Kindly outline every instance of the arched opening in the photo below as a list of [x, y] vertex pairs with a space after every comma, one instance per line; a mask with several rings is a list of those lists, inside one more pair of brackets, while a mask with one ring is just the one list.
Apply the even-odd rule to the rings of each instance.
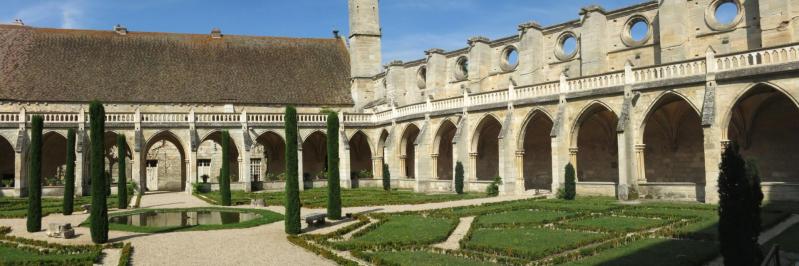
[[799, 182], [799, 166], [795, 154], [799, 147], [799, 109], [791, 99], [781, 92], [767, 85], [759, 85], [751, 89], [737, 101], [733, 107], [728, 129], [728, 139], [737, 142], [744, 158], [755, 160], [759, 168], [762, 180], [766, 182], [784, 182], [795, 183]]
[[476, 156], [476, 165], [475, 167], [477, 180], [492, 180], [499, 175], [499, 136], [502, 126], [498, 120], [492, 116], [486, 116], [478, 125], [473, 139], [477, 142], [474, 144], [474, 154], [471, 156]]
[[356, 178], [373, 178], [372, 161], [372, 153], [367, 136], [363, 132], [359, 131], [352, 136], [349, 142], [350, 165], [351, 177]]
[[144, 181], [148, 190], [182, 191], [185, 189], [186, 177], [185, 151], [178, 137], [171, 132], [167, 131], [162, 131], [151, 138], [148, 142], [143, 156], [145, 158], [145, 177]]
[[281, 136], [273, 132], [267, 132], [260, 135], [256, 140], [256, 145], [252, 152], [251, 165], [252, 174], [254, 178], [252, 182], [265, 181], [285, 181], [285, 142]]
[[327, 157], [326, 136], [327, 135], [319, 131], [317, 131], [306, 137], [302, 145], [303, 167], [303, 180], [321, 179], [326, 179], [327, 163]]
[[613, 112], [603, 105], [596, 103], [586, 109], [578, 120], [577, 137], [577, 153], [576, 164], [578, 180], [590, 182], [618, 182], [618, 150], [616, 128], [618, 122], [618, 118]]
[[545, 114], [539, 111], [534, 111], [530, 116], [528, 121], [523, 130], [523, 173], [525, 190], [538, 189], [543, 190], [547, 190], [551, 189], [552, 177], [552, 164], [551, 139], [550, 135], [552, 130], [553, 124], [552, 120]]
[[[223, 160], [223, 153], [221, 145], [222, 137], [222, 132], [216, 131], [204, 137], [197, 149], [197, 177], [202, 181], [204, 177], [202, 176], [208, 176], [208, 182], [215, 183], [219, 183], [219, 178]], [[234, 141], [230, 138], [228, 146], [230, 170], [229, 174], [231, 183], [239, 182], [241, 179], [239, 175], [239, 153], [236, 145]]]
[[[104, 151], [105, 163], [105, 172], [111, 176], [112, 185], [118, 183], [119, 177], [119, 164], [120, 158], [117, 145], [117, 138], [118, 134], [110, 131], [105, 133], [104, 140], [104, 145], [105, 153]], [[132, 155], [130, 145], [126, 142], [126, 166], [125, 170], [126, 170], [125, 176], [126, 180], [130, 180], [131, 178], [133, 166]]]
[[15, 151], [13, 147], [8, 140], [1, 136], [0, 137], [0, 184], [7, 186], [11, 185], [15, 179]]
[[409, 124], [405, 130], [402, 136], [400, 144], [401, 151], [400, 154], [400, 161], [402, 165], [401, 170], [403, 171], [402, 175], [406, 178], [415, 178], [415, 146], [415, 142], [420, 132], [419, 128], [413, 124]]
[[437, 179], [442, 180], [451, 180], [453, 177], [453, 141], [457, 128], [451, 121], [445, 120], [441, 125], [436, 136], [437, 140], [437, 148], [436, 171]]
[[380, 159], [380, 166], [373, 170], [375, 178], [382, 178], [384, 174], [383, 171], [383, 165], [386, 164], [385, 153], [386, 155], [386, 141], [388, 140], [389, 134], [386, 130], [383, 130], [380, 135], [377, 145], [377, 150], [376, 152]]
[[674, 94], [667, 94], [657, 101], [645, 120], [645, 127], [643, 131], [645, 177], [648, 182], [688, 182], [700, 184], [705, 184], [704, 150], [703, 145], [703, 132], [699, 115], [684, 99]]
[[63, 186], [64, 177], [66, 165], [66, 138], [60, 134], [55, 132], [49, 132], [44, 134], [42, 140], [42, 166], [41, 170], [43, 185], [46, 186]]

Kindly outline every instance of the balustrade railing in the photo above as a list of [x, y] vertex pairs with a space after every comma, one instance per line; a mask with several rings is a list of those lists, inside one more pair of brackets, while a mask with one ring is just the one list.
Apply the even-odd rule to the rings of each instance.
[[241, 122], [240, 118], [240, 114], [230, 113], [204, 113], [200, 114], [195, 114], [195, 122], [214, 123], [237, 122]]
[[718, 57], [716, 60], [718, 71], [724, 71], [741, 69], [759, 66], [786, 63], [799, 60], [799, 45], [793, 45], [784, 47], [766, 49], [755, 51], [751, 51]]
[[189, 113], [143, 113], [141, 119], [142, 123], [181, 123], [189, 121]]
[[603, 88], [621, 85], [624, 85], [625, 79], [624, 72], [615, 72], [617, 73], [612, 73], [594, 76], [573, 79], [568, 81], [568, 87], [570, 91], [577, 91], [595, 89]]
[[0, 123], [13, 123], [20, 122], [19, 119], [19, 114], [17, 113], [0, 113]]
[[327, 118], [327, 115], [323, 114], [299, 114], [298, 117], [298, 122], [301, 123], [325, 123]]
[[560, 86], [559, 82], [549, 82], [551, 83], [546, 83], [532, 86], [515, 88], [516, 92], [516, 98], [528, 98], [558, 94], [560, 90]]
[[247, 118], [248, 122], [265, 123], [283, 123], [285, 118], [285, 115], [281, 113], [256, 113], [254, 114], [248, 114]]
[[[135, 122], [135, 114], [133, 113], [106, 113], [105, 116], [105, 121], [108, 123], [131, 123]], [[87, 114], [87, 119], [84, 121], [90, 121], [88, 120], [88, 116]]]
[[706, 74], [706, 60], [695, 60], [691, 61], [665, 65], [647, 67], [633, 70], [633, 79], [634, 83], [648, 82], [676, 78]]
[[28, 114], [28, 118], [27, 121], [31, 121], [34, 115], [38, 115], [42, 116], [45, 123], [73, 123], [78, 122], [79, 117], [79, 113], [43, 113], [37, 114]]

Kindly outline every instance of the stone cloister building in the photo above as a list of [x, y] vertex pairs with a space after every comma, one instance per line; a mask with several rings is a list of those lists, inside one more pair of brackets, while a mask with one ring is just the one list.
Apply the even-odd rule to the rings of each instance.
[[[726, 144], [735, 140], [744, 155], [758, 162], [767, 199], [797, 199], [799, 192], [799, 90], [799, 0], [657, 0], [609, 11], [594, 5], [580, 9], [578, 19], [545, 27], [531, 21], [518, 26], [518, 34], [493, 40], [479, 36], [468, 39], [464, 48], [450, 51], [429, 48], [420, 60], [382, 64], [378, 0], [349, 0], [350, 32], [345, 38], [309, 39], [226, 35], [215, 29], [210, 35], [133, 32], [117, 26], [113, 31], [43, 29], [21, 25], [0, 25], [0, 177], [14, 180], [14, 187], [1, 189], [3, 195], [24, 196], [30, 116], [45, 115], [45, 177], [57, 176], [64, 161], [66, 129], [78, 129], [78, 191], [87, 193], [88, 101], [98, 99], [106, 104], [107, 139], [122, 133], [128, 141], [128, 177], [149, 190], [187, 190], [206, 175], [213, 188], [221, 161], [220, 130], [229, 130], [232, 140], [234, 190], [280, 189], [285, 162], [283, 108], [289, 104], [296, 105], [300, 114], [300, 167], [305, 187], [324, 186], [325, 154], [325, 110], [338, 111], [343, 124], [339, 134], [342, 184], [346, 187], [379, 186], [383, 163], [389, 165], [393, 186], [425, 192], [452, 192], [454, 163], [462, 162], [466, 170], [466, 190], [481, 191], [497, 176], [501, 177], [501, 194], [550, 193], [563, 186], [563, 167], [570, 162], [576, 166], [578, 194], [677, 199], [716, 202], [719, 157]], [[716, 11], [724, 5], [734, 7], [734, 16], [723, 20]], [[114, 143], [107, 140], [109, 169], [115, 169]], [[46, 193], [58, 193], [59, 186], [45, 187]]]

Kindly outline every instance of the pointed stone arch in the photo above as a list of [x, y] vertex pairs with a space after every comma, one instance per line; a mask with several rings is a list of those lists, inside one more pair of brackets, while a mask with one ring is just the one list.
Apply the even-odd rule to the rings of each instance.
[[492, 114], [487, 114], [481, 118], [473, 133], [470, 158], [473, 162], [474, 176], [478, 180], [492, 180], [499, 175], [499, 137], [503, 126], [498, 118]]
[[[16, 156], [14, 148], [11, 144], [11, 142], [3, 136], [0, 136], [0, 181], [7, 182], [14, 181], [16, 172], [15, 171], [15, 156]], [[12, 181], [6, 181], [10, 179]]]
[[163, 130], [150, 137], [146, 143], [143, 156], [145, 162], [141, 165], [144, 167], [145, 178], [142, 177], [143, 185], [149, 190], [185, 191], [186, 175], [186, 153], [184, 144], [178, 136], [169, 130]]
[[372, 149], [368, 135], [358, 129], [352, 136], [349, 141], [350, 171], [356, 174], [356, 176], [360, 178], [360, 172], [365, 171], [373, 175]]
[[523, 122], [518, 140], [517, 152], [523, 153], [522, 173], [524, 181], [524, 189], [527, 190], [535, 189], [548, 190], [552, 188], [552, 137], [550, 136], [554, 123], [550, 115], [541, 109], [532, 109]]
[[[54, 131], [50, 131], [43, 134], [42, 139], [42, 159], [41, 176], [44, 186], [59, 186], [63, 185], [63, 181], [66, 165], [66, 146], [67, 140], [65, 136], [58, 132]], [[62, 182], [58, 184], [51, 183], [56, 180]]]
[[409, 123], [405, 128], [398, 143], [399, 151], [398, 156], [399, 156], [401, 175], [406, 178], [415, 178], [416, 148], [415, 142], [420, 133], [420, 129], [415, 123]]
[[304, 138], [302, 143], [303, 177], [304, 180], [320, 179], [325, 179], [327, 168], [327, 145], [326, 134], [321, 131], [317, 130], [309, 134]]
[[285, 172], [285, 139], [279, 134], [272, 131], [265, 131], [256, 137], [255, 147], [251, 152], [254, 159], [260, 159], [260, 172], [258, 175], [263, 177], [262, 180], [275, 180], [280, 179], [279, 176]]
[[[114, 131], [105, 131], [104, 142], [105, 171], [111, 175], [112, 184], [116, 184], [119, 179], [119, 166], [118, 164], [120, 156], [118, 153], [117, 140], [118, 133]], [[131, 180], [133, 167], [131, 144], [126, 142], [126, 155], [125, 153], [126, 161], [126, 172], [125, 179]]]
[[593, 101], [584, 107], [578, 116], [574, 123], [571, 136], [571, 145], [570, 152], [577, 171], [577, 177], [579, 181], [598, 182], [618, 182], [618, 145], [616, 131], [616, 127], [618, 123], [618, 117], [609, 106], [599, 101]]
[[454, 159], [453, 142], [457, 128], [456, 124], [449, 119], [445, 119], [440, 124], [435, 134], [434, 141], [432, 146], [433, 152], [430, 153], [433, 155], [435, 169], [434, 174], [435, 174], [434, 178], [441, 180], [450, 180], [453, 178], [454, 170], [453, 171], [454, 163]]
[[[222, 164], [222, 151], [221, 147], [222, 135], [222, 131], [214, 130], [209, 132], [204, 136], [200, 140], [197, 150], [198, 170], [197, 168], [198, 177], [208, 174], [211, 183], [219, 183], [218, 178]], [[233, 138], [229, 136], [229, 145], [228, 149], [230, 156], [229, 160], [230, 166], [230, 182], [234, 183], [245, 179], [239, 175], [239, 165], [244, 162], [240, 162], [240, 151]]]

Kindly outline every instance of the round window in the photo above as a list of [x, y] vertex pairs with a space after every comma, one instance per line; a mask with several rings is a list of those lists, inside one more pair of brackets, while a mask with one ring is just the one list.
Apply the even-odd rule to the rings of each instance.
[[468, 60], [469, 59], [464, 56], [462, 56], [457, 59], [454, 72], [456, 81], [457, 80], [464, 80], [468, 78]]
[[715, 0], [706, 8], [705, 15], [706, 24], [713, 30], [729, 30], [734, 28], [742, 19], [742, 7], [739, 0]]
[[558, 39], [557, 46], [555, 52], [557, 58], [563, 61], [571, 59], [577, 54], [579, 48], [578, 45], [578, 40], [574, 33], [570, 32], [564, 32]]
[[425, 89], [426, 87], [426, 68], [425, 66], [421, 66], [417, 72], [417, 85], [419, 88], [420, 89]]
[[508, 71], [513, 70], [518, 66], [519, 60], [519, 54], [517, 49], [513, 46], [508, 46], [503, 50], [502, 57], [502, 62], [501, 66], [503, 70]]
[[626, 46], [631, 47], [639, 46], [645, 44], [651, 37], [651, 27], [649, 21], [644, 17], [639, 15], [631, 16], [628, 20], [626, 24], [625, 29], [622, 33], [621, 37], [622, 41]]

